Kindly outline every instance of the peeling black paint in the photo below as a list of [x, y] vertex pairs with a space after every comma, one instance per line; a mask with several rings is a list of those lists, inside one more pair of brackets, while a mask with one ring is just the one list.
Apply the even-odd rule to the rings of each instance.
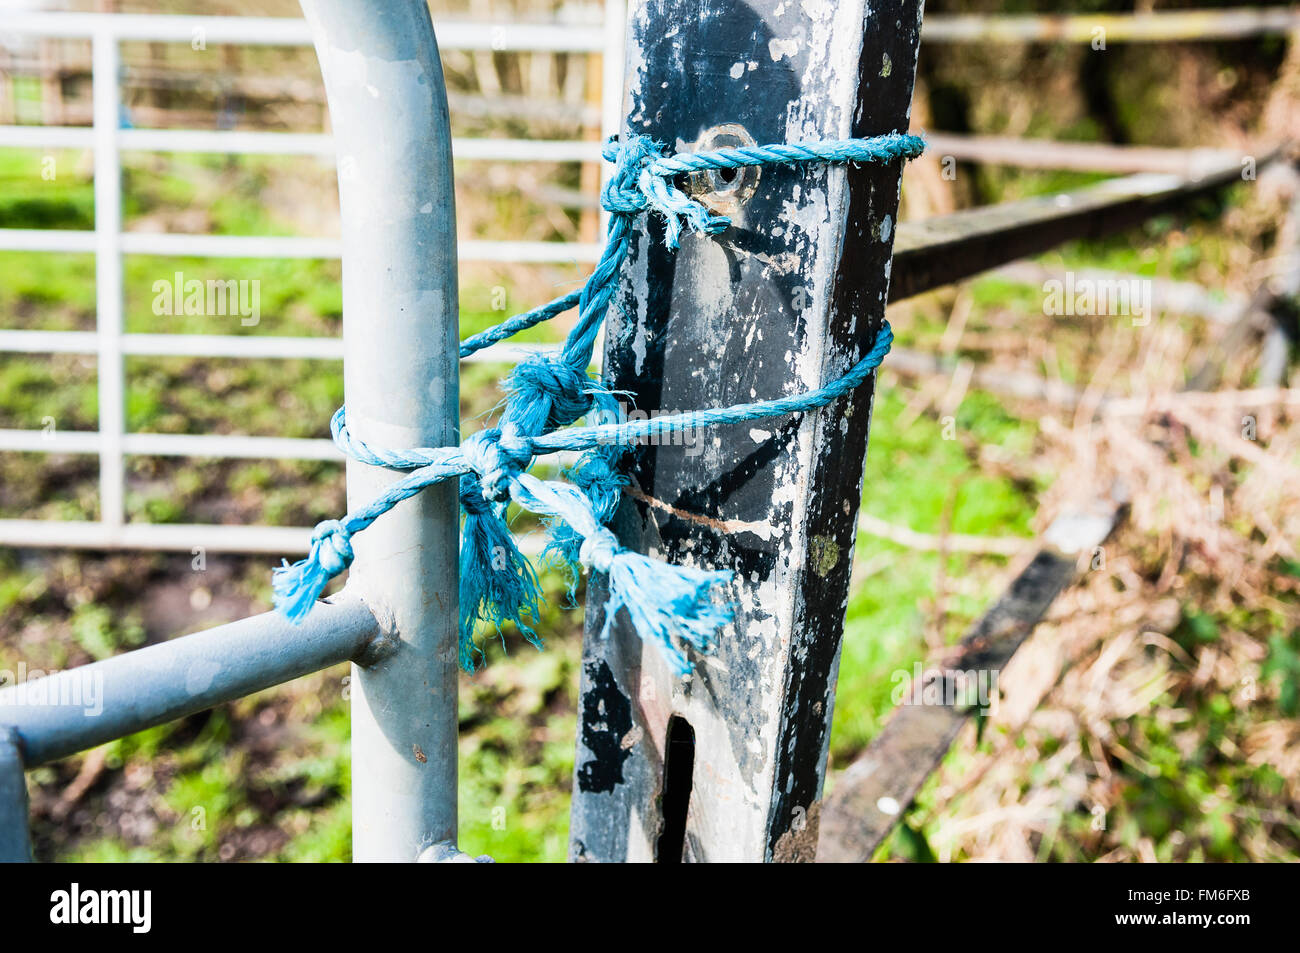
[[631, 753], [631, 748], [623, 748], [623, 740], [633, 728], [631, 702], [618, 686], [606, 660], [587, 664], [588, 689], [583, 698], [582, 742], [594, 757], [581, 765], [576, 774], [579, 790], [589, 793], [610, 793], [624, 781], [623, 766]]
[[[821, 785], [834, 665], [841, 635], [855, 517], [843, 504], [859, 496], [868, 416], [865, 392], [820, 413], [815, 434], [799, 417], [708, 430], [704, 454], [679, 446], [638, 447], [628, 457], [631, 484], [654, 503], [625, 498], [614, 528], [626, 545], [681, 563], [735, 569], [738, 617], [707, 662], [685, 684], [640, 668], [643, 647], [621, 619], [603, 641], [596, 584], [584, 642], [583, 726], [571, 832], [579, 853], [605, 862], [644, 856], [660, 829], [658, 745], [644, 742], [625, 760], [590, 699], [607, 695], [616, 678], [633, 693], [631, 719], [647, 733], [687, 705], [697, 736], [699, 762], [686, 838], [686, 859], [768, 859], [799, 806], [806, 816]], [[870, 344], [883, 316], [882, 279], [890, 244], [871, 237], [881, 214], [896, 215], [899, 169], [875, 166], [852, 171], [848, 220], [822, 206], [835, 170], [768, 168], [726, 232], [706, 239], [687, 234], [677, 254], [662, 247], [662, 222], [650, 215], [634, 233], [620, 294], [609, 316], [605, 366], [606, 383], [651, 412], [722, 406], [783, 396], [838, 375]], [[633, 8], [629, 83], [630, 129], [679, 148], [722, 124], [740, 124], [758, 143], [840, 135], [835, 117], [860, 107], [853, 134], [868, 135], [905, 129], [916, 40], [917, 0], [874, 0], [869, 4], [803, 6], [777, 0], [656, 0]], [[831, 14], [839, 30], [857, 28], [870, 35], [860, 61], [829, 64], [809, 44]], [[813, 536], [832, 541], [842, 556], [820, 574], [791, 563]], [[744, 812], [751, 836], [721, 842], [732, 810]], [[809, 296], [831, 278], [830, 313]], [[586, 797], [592, 780], [616, 789], [614, 797]], [[795, 593], [762, 605], [775, 580]], [[883, 49], [895, 64], [890, 78], [878, 77]], [[858, 102], [832, 102], [833, 91], [855, 89]], [[590, 778], [594, 766], [620, 779]], [[822, 355], [822, 368], [806, 367], [813, 354]]]
[[[851, 573], [851, 560], [842, 558], [824, 575], [805, 565], [800, 577], [800, 615], [796, 618], [786, 684], [768, 840], [768, 853], [773, 852], [799, 810], [808, 811], [819, 798], [835, 687], [831, 680], [840, 648]], [[872, 234], [872, 225], [887, 215], [896, 222], [898, 195], [892, 177], [875, 169], [851, 167], [846, 229], [825, 334], [832, 357], [847, 367], [869, 348], [884, 319], [877, 276], [884, 275], [892, 243], [848, 238]], [[858, 392], [823, 410], [819, 426], [837, 428], [839, 437], [820, 436], [810, 484], [818, 490], [812, 497], [804, 531], [807, 539], [830, 538], [842, 552], [852, 553], [868, 436], [869, 413], [844, 414], [845, 406], [869, 407], [875, 384], [874, 377]], [[913, 0], [889, 0], [876, 6], [859, 63], [859, 106], [851, 133], [856, 138], [897, 130], [911, 98], [918, 29]], [[876, 79], [883, 54], [896, 66], [889, 79]], [[881, 29], [879, 23], [907, 24], [898, 30]], [[837, 369], [828, 367], [827, 377], [833, 377]]]
[[[825, 170], [765, 169], [743, 212], [721, 236], [684, 235], [680, 253], [666, 249], [659, 217], [649, 215], [647, 231], [634, 231], [630, 261], [646, 263], [646, 301], [636, 302], [636, 287], [624, 282], [622, 303], [611, 314], [612, 325], [625, 333], [635, 315], [645, 336], [636, 345], [616, 333], [606, 355], [606, 376], [614, 390], [634, 394], [639, 407], [664, 410], [721, 406], [783, 396], [792, 391], [787, 355], [805, 348], [807, 317], [796, 303], [808, 280], [805, 263], [789, 274], [773, 273], [770, 256], [802, 247], [809, 236], [783, 216], [794, 182], [815, 183]], [[655, 15], [690, 29], [651, 31], [637, 38], [646, 64], [641, 91], [645, 116], [632, 130], [671, 144], [696, 142], [704, 131], [726, 123], [739, 123], [758, 142], [785, 141], [788, 110], [798, 100], [808, 49], [774, 60], [768, 43], [785, 35], [773, 30], [779, 0], [740, 3], [717, 0], [673, 0]], [[717, 443], [705, 457], [678, 446], [641, 447], [629, 456], [631, 480], [644, 492], [667, 505], [700, 516], [783, 527], [792, 523], [793, 504], [774, 501], [774, 485], [789, 472], [801, 420], [782, 417], [760, 425], [774, 436], [756, 444], [747, 425], [710, 428], [703, 438]], [[733, 636], [717, 646], [718, 667], [698, 666], [687, 692], [706, 696], [728, 729], [728, 742], [744, 783], [752, 785], [770, 761], [753, 743], [763, 717], [752, 709], [768, 645], [747, 629], [770, 618], [770, 607], [756, 605], [741, 586], [738, 595], [745, 607]], [[625, 540], [642, 551], [651, 543], [670, 561], [728, 566], [743, 580], [766, 580], [779, 570], [790, 539], [781, 532], [766, 540], [751, 534], [728, 534], [638, 503], [640, 531]], [[723, 310], [702, 309], [694, 302], [709, 289], [725, 289]], [[727, 75], [737, 60], [756, 63], [744, 89]], [[784, 237], [771, 235], [779, 224]]]

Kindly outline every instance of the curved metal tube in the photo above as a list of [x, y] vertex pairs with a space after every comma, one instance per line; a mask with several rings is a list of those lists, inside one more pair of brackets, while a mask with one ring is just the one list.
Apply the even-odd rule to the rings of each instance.
[[[387, 447], [429, 447], [458, 443], [458, 319], [455, 224], [449, 119], [441, 65], [428, 8], [422, 0], [301, 0], [319, 56], [337, 144], [342, 222], [345, 385], [350, 430], [365, 442]], [[454, 483], [427, 490], [386, 515], [353, 541], [356, 557], [348, 580], [399, 640], [394, 651], [372, 667], [354, 667], [352, 707], [354, 860], [414, 862], [423, 849], [456, 838], [458, 513]], [[400, 474], [348, 462], [349, 506], [364, 503]]]

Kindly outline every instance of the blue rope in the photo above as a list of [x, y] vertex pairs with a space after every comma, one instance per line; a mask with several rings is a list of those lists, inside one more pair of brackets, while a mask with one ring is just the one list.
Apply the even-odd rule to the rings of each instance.
[[[618, 465], [628, 445], [642, 438], [811, 411], [826, 406], [860, 386], [882, 362], [894, 339], [886, 321], [869, 351], [843, 376], [816, 390], [771, 400], [613, 424], [572, 425], [581, 418], [610, 419], [618, 410], [613, 394], [587, 373], [597, 336], [613, 296], [630, 241], [633, 217], [646, 210], [664, 217], [668, 247], [677, 248], [683, 223], [702, 235], [717, 233], [731, 224], [684, 194], [672, 181], [678, 174], [746, 166], [899, 161], [918, 156], [925, 145], [918, 136], [891, 134], [875, 138], [757, 146], [669, 156], [652, 140], [634, 135], [603, 150], [616, 169], [602, 193], [602, 204], [611, 214], [603, 256], [582, 288], [462, 341], [462, 358], [577, 306], [578, 319], [558, 357], [538, 356], [521, 362], [505, 381], [506, 405], [497, 426], [476, 433], [456, 447], [393, 449], [373, 447], [350, 435], [343, 407], [331, 419], [335, 445], [356, 461], [405, 473], [371, 502], [340, 519], [317, 524], [307, 558], [274, 571], [275, 605], [293, 622], [305, 618], [327, 584], [353, 562], [351, 538], [401, 501], [437, 483], [457, 478], [464, 521], [460, 563], [460, 661], [471, 672], [482, 653], [473, 639], [477, 624], [514, 622], [531, 642], [542, 643], [526, 620], [539, 621], [541, 592], [534, 570], [515, 544], [505, 519], [510, 500], [541, 517], [551, 528], [550, 552], [564, 563], [607, 575], [609, 592], [602, 636], [623, 609], [642, 638], [659, 646], [672, 670], [685, 675], [693, 669], [684, 649], [710, 651], [716, 632], [733, 618], [735, 605], [725, 599], [732, 573], [666, 564], [623, 548], [606, 525], [617, 507], [623, 481]], [[527, 473], [535, 458], [563, 451], [583, 453], [566, 482], [538, 480]]]
[[581, 292], [579, 289], [531, 311], [514, 316], [491, 328], [463, 340], [460, 345], [459, 356], [463, 359], [480, 350], [546, 321], [573, 308], [578, 303]]

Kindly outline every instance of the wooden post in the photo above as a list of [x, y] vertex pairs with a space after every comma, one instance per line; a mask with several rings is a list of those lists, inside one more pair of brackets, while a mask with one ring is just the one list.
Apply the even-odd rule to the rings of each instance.
[[[629, 456], [631, 485], [613, 527], [626, 544], [675, 562], [735, 569], [738, 618], [688, 680], [673, 677], [653, 647], [643, 646], [624, 619], [601, 641], [603, 585], [593, 582], [584, 649], [570, 854], [577, 861], [812, 861], [872, 401], [867, 386], [820, 413], [686, 434], [677, 444], [638, 448]], [[893, 166], [766, 168], [691, 183], [708, 204], [732, 217], [733, 227], [717, 237], [686, 236], [678, 253], [666, 251], [657, 219], [637, 231], [623, 276], [623, 292], [610, 314], [605, 363], [610, 386], [633, 395], [637, 411], [665, 413], [799, 393], [837, 378], [870, 347], [882, 325], [902, 168]], [[677, 150], [865, 136], [907, 130], [921, 13], [920, 0], [747, 0], [640, 0], [629, 12], [626, 112], [629, 131], [651, 136]]]

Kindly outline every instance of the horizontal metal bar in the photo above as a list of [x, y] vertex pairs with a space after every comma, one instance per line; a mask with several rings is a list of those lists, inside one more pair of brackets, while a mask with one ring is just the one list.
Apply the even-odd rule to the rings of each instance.
[[[340, 338], [293, 336], [163, 334], [125, 334], [122, 339], [122, 349], [125, 354], [135, 356], [182, 356], [254, 359], [302, 359], [339, 360], [343, 358], [343, 344]], [[0, 332], [0, 350], [4, 349], [4, 335]]]
[[1291, 32], [1300, 29], [1300, 11], [1293, 8], [1255, 8], [1251, 9], [1166, 11], [1147, 13], [1044, 15], [936, 14], [927, 16], [922, 26], [922, 45], [939, 42], [1001, 41], [1006, 42], [1093, 42], [1101, 29], [1107, 42], [1159, 42], [1242, 38], [1256, 35]]
[[[122, 353], [132, 356], [171, 356], [208, 358], [341, 360], [344, 356], [342, 340], [338, 338], [181, 334], [127, 334], [122, 337]], [[0, 330], [0, 353], [57, 354], [75, 354], [90, 355], [97, 353], [98, 337], [92, 331]], [[461, 360], [465, 363], [516, 363], [535, 356], [547, 356], [558, 352], [560, 345], [507, 342], [492, 345]]]
[[316, 259], [336, 259], [340, 257], [341, 243], [336, 239], [270, 236], [236, 236], [171, 233], [125, 232], [120, 235], [123, 253], [161, 256], [222, 258], [227, 257]]
[[23, 761], [27, 769], [362, 656], [382, 633], [373, 613], [359, 599], [343, 597], [336, 602], [318, 604], [299, 626], [274, 611], [72, 669], [0, 688], [0, 726], [8, 725], [18, 732]]
[[121, 40], [137, 40], [191, 43], [199, 36], [207, 43], [244, 43], [252, 45], [310, 46], [311, 38], [305, 22], [296, 18], [262, 17], [219, 17], [59, 12], [10, 12], [6, 16], [1, 33], [63, 38], [89, 38], [101, 33]]
[[0, 147], [45, 149], [54, 148], [71, 148], [92, 149], [94, 144], [93, 126], [82, 126], [0, 125]]
[[[217, 335], [187, 334], [126, 334], [121, 338], [123, 354], [138, 356], [175, 356], [217, 358], [246, 358], [339, 360], [343, 357], [342, 339], [299, 336]], [[96, 354], [98, 337], [94, 332], [0, 329], [0, 352], [35, 353]]]
[[[341, 253], [340, 240], [299, 237], [202, 235], [177, 233], [125, 232], [120, 235], [123, 253], [167, 257], [338, 259]], [[603, 247], [596, 243], [505, 241], [470, 241], [458, 242], [459, 259], [463, 261], [574, 264], [595, 263], [599, 258]], [[92, 253], [96, 250], [96, 232], [87, 230], [45, 229], [0, 229], [0, 251], [26, 251]]]
[[[325, 134], [252, 131], [227, 131], [172, 129], [121, 129], [117, 134], [119, 151], [190, 152], [201, 153], [302, 155], [333, 158], [334, 144], [332, 136]], [[4, 142], [5, 130], [0, 128], [0, 143]]]
[[196, 435], [129, 433], [122, 437], [123, 453], [135, 456], [164, 456], [213, 457], [229, 459], [268, 459], [342, 461], [344, 457], [331, 440], [317, 439], [205, 434]]
[[77, 431], [2, 429], [0, 433], [0, 450], [19, 452], [42, 452], [60, 454], [99, 454], [101, 446], [100, 436], [97, 432]]
[[[898, 224], [888, 300], [899, 301], [1020, 259], [1039, 254], [1069, 240], [1099, 237], [1123, 230], [1208, 193], [1242, 181], [1242, 163], [1232, 160], [1195, 176], [1147, 173], [1109, 180], [1085, 189], [966, 210], [928, 220]], [[1271, 149], [1254, 158], [1257, 172], [1281, 157], [1281, 149]]]
[[[0, 38], [6, 34], [23, 34], [48, 37], [85, 38], [104, 33], [119, 40], [193, 43], [198, 37], [208, 44], [310, 46], [312, 41], [306, 21], [296, 18], [42, 12], [9, 12], [0, 28]], [[546, 23], [443, 22], [434, 27], [440, 49], [555, 52], [599, 52], [603, 50], [603, 31], [599, 25], [592, 26]]]
[[458, 138], [452, 140], [452, 155], [455, 160], [523, 161], [532, 162], [602, 162], [603, 143], [575, 140], [556, 140], [538, 139], [534, 140], [475, 138]]
[[[316, 156], [333, 158], [335, 150], [334, 138], [329, 134], [225, 130], [154, 129], [122, 129], [116, 134], [121, 151], [131, 151]], [[577, 140], [529, 140], [498, 138], [462, 138], [453, 140], [453, 157], [458, 160], [544, 162], [601, 162], [602, 143]], [[72, 127], [0, 125], [0, 147], [31, 148], [71, 148], [94, 149], [94, 127]]]
[[0, 545], [16, 548], [52, 548], [106, 550], [148, 550], [186, 552], [260, 553], [274, 555], [296, 555], [308, 551], [312, 531], [311, 527], [282, 527], [203, 524], [166, 524], [128, 523], [119, 527], [112, 527], [100, 522], [33, 519], [0, 519]]
[[[209, 434], [188, 435], [176, 434], [129, 433], [122, 437], [123, 453], [135, 456], [176, 456], [232, 459], [343, 460], [342, 455], [330, 440]], [[102, 448], [102, 434], [93, 431], [0, 429], [0, 451], [39, 452], [77, 454], [98, 454]]]
[[85, 253], [95, 253], [97, 246], [96, 232], [90, 230], [44, 229], [22, 229], [0, 228], [0, 251], [62, 252]]
[[98, 353], [98, 337], [94, 332], [0, 329], [0, 353], [82, 354], [86, 355]]

